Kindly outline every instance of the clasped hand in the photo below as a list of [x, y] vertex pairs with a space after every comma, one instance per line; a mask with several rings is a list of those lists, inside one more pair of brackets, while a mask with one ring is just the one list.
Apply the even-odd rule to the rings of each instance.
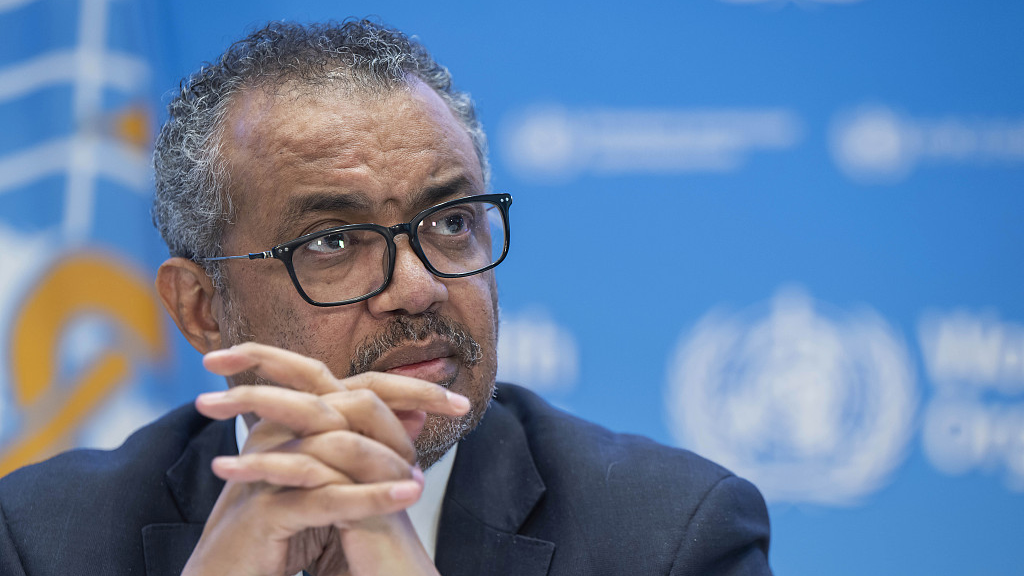
[[455, 416], [467, 413], [470, 401], [433, 383], [391, 374], [370, 372], [338, 380], [323, 363], [288, 351], [251, 342], [205, 355], [204, 364], [208, 370], [227, 377], [249, 370], [277, 386], [237, 386], [225, 391], [200, 395], [195, 402], [199, 412], [213, 419], [227, 419], [250, 413], [258, 416], [240, 456], [220, 456], [213, 461], [213, 473], [227, 481], [183, 574], [291, 575], [305, 569], [319, 576], [339, 574], [436, 573], [408, 520], [405, 509], [419, 499], [423, 482], [412, 441], [423, 427], [426, 412]]

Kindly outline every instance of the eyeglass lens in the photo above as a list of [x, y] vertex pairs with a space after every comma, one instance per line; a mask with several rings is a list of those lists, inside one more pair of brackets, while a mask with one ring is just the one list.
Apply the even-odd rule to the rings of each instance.
[[[379, 289], [385, 282], [389, 262], [387, 241], [384, 235], [374, 230], [349, 230], [319, 236], [296, 248], [292, 255], [292, 265], [299, 284], [308, 296], [316, 302], [329, 303], [358, 298]], [[420, 246], [430, 265], [443, 274], [466, 274], [476, 272], [493, 264], [502, 255], [506, 236], [500, 207], [490, 202], [473, 202], [450, 206], [428, 214], [416, 227], [416, 233]]]

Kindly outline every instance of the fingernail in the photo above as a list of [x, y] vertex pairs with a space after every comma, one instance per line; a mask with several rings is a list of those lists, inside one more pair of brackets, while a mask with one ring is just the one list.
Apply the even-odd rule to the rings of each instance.
[[413, 480], [421, 486], [424, 484], [424, 476], [422, 471], [418, 465], [412, 467], [412, 472]]
[[219, 456], [213, 459], [213, 464], [227, 471], [233, 471], [239, 468], [238, 458], [231, 456]]
[[419, 494], [421, 490], [420, 485], [413, 481], [402, 481], [397, 483], [390, 489], [389, 493], [392, 499], [396, 501], [406, 501], [415, 499]]
[[214, 370], [210, 367], [212, 362], [214, 364], [225, 362], [219, 359], [231, 355], [228, 350], [220, 349], [206, 353], [203, 357], [202, 360], [203, 365], [209, 370]]
[[470, 407], [470, 402], [468, 398], [459, 394], [454, 393], [450, 391], [446, 391], [447, 399], [450, 405], [457, 409], [464, 410], [468, 410]]
[[213, 404], [223, 402], [227, 399], [227, 391], [215, 391], [213, 392], [208, 392], [200, 394], [197, 398], [197, 400], [207, 404]]

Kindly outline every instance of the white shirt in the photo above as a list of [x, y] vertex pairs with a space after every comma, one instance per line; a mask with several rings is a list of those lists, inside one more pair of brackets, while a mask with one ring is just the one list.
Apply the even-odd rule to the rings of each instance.
[[[432, 561], [435, 556], [436, 541], [442, 502], [457, 450], [459, 444], [455, 444], [440, 460], [424, 472], [424, 488], [420, 499], [406, 510], [416, 533]], [[249, 430], [242, 416], [237, 416], [235, 420], [236, 442], [240, 454], [249, 434]]]

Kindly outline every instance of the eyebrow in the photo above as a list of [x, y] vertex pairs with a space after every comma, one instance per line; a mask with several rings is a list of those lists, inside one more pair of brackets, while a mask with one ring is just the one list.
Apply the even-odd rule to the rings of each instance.
[[465, 191], [472, 187], [471, 182], [464, 175], [460, 175], [444, 183], [426, 188], [414, 195], [412, 205], [420, 210], [428, 208], [452, 198], [466, 195]]
[[290, 198], [283, 207], [281, 223], [277, 231], [279, 236], [288, 234], [291, 228], [310, 213], [339, 212], [370, 212], [371, 203], [368, 197], [361, 193], [342, 194], [336, 193], [314, 193]]
[[[291, 198], [285, 204], [282, 210], [281, 224], [277, 231], [279, 237], [288, 236], [294, 227], [305, 217], [312, 213], [368, 213], [372, 211], [372, 202], [364, 193], [329, 193], [325, 192], [308, 194]], [[446, 182], [423, 189], [413, 195], [411, 206], [418, 210], [429, 208], [446, 200], [465, 195], [466, 190], [472, 188], [472, 184], [468, 178], [463, 175], [459, 175]]]

